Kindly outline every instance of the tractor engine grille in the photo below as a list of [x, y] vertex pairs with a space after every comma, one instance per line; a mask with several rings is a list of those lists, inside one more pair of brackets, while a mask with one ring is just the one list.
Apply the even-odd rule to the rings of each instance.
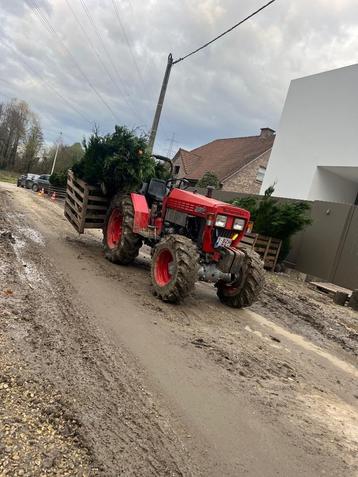
[[233, 234], [233, 231], [227, 229], [216, 227], [213, 229], [214, 239], [214, 244], [219, 236], [220, 237], [231, 238]]

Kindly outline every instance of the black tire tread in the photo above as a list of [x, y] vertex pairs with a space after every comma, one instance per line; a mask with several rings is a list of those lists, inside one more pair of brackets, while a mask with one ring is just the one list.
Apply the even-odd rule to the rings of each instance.
[[[188, 238], [184, 236], [173, 234], [166, 237], [157, 245], [154, 251], [152, 259], [151, 272], [152, 282], [154, 290], [154, 294], [164, 301], [172, 303], [178, 303], [188, 296], [194, 288], [198, 273], [199, 263], [199, 254], [196, 245]], [[162, 249], [169, 249], [173, 256], [176, 264], [176, 271], [174, 279], [168, 284], [164, 286], [160, 286], [156, 282], [154, 274], [154, 268], [157, 256]]]
[[241, 249], [245, 253], [246, 257], [242, 272], [242, 281], [235, 296], [225, 293], [225, 284], [220, 282], [217, 286], [217, 293], [218, 297], [223, 304], [235, 308], [242, 308], [251, 306], [258, 298], [265, 284], [263, 263], [259, 255], [251, 249], [245, 248]]
[[[142, 238], [133, 232], [134, 210], [131, 198], [122, 194], [117, 194], [112, 200], [108, 211], [106, 217], [103, 231], [104, 233], [103, 242], [105, 257], [112, 262], [123, 265], [127, 265], [133, 262], [138, 255], [142, 244]], [[108, 223], [112, 212], [116, 208], [121, 209], [123, 216], [123, 222], [122, 226], [123, 230], [121, 240], [116, 248], [109, 248], [107, 244], [106, 235]]]

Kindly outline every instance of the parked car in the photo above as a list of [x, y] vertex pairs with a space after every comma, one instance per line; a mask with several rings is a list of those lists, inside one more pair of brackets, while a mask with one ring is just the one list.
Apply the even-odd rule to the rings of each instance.
[[33, 181], [32, 188], [33, 191], [36, 192], [42, 189], [44, 189], [45, 192], [47, 192], [50, 185], [49, 178], [50, 178], [50, 174], [43, 174], [45, 175], [41, 175]]
[[21, 175], [17, 180], [17, 186], [19, 187], [32, 188], [33, 182], [35, 179], [39, 177], [39, 175], [31, 173], [29, 173], [27, 174]]
[[26, 175], [21, 175], [21, 176], [17, 178], [17, 187], [24, 187], [25, 185], [25, 183]]

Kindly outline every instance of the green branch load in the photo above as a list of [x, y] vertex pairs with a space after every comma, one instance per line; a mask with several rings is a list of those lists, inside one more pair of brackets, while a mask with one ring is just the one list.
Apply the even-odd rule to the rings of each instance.
[[83, 145], [85, 150], [85, 153], [82, 159], [74, 165], [72, 169], [75, 175], [92, 185], [102, 185], [109, 196], [113, 196], [117, 192], [127, 193], [138, 189], [142, 183], [147, 181], [154, 177], [165, 178], [166, 174], [166, 170], [159, 164], [157, 164], [147, 151], [147, 136], [143, 135], [137, 135], [135, 130], [130, 130], [124, 126], [115, 126], [115, 132], [101, 137], [96, 131], [91, 135], [88, 141], [84, 141]]

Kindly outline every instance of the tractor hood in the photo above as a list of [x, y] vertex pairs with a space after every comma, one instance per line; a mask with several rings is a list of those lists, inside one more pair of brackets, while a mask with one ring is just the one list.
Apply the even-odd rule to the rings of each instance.
[[209, 214], [224, 214], [245, 219], [246, 221], [250, 221], [250, 213], [246, 210], [202, 195], [197, 193], [179, 189], [173, 189], [169, 194], [166, 200], [167, 200], [166, 206], [172, 209], [191, 215], [196, 216], [205, 217]]

